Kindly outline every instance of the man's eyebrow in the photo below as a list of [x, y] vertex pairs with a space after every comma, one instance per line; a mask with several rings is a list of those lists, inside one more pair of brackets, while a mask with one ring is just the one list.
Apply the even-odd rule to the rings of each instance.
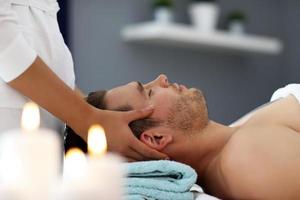
[[137, 85], [137, 89], [143, 96], [144, 94], [144, 90], [145, 92], [144, 86], [140, 83], [142, 82], [137, 81], [136, 83]]

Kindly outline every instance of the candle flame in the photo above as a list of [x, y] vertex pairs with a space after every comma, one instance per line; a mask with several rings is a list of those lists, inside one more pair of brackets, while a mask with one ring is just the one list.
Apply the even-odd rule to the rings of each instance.
[[106, 153], [107, 149], [107, 143], [104, 130], [100, 125], [94, 125], [89, 129], [88, 136], [88, 147], [89, 153], [92, 157], [99, 158], [103, 156]]
[[71, 148], [66, 154], [64, 164], [64, 174], [63, 172], [64, 179], [71, 180], [76, 180], [81, 179], [85, 175], [87, 164], [86, 156], [85, 155], [80, 149], [76, 148]]
[[39, 108], [36, 103], [31, 102], [27, 102], [29, 103], [26, 103], [23, 109], [21, 122], [21, 126], [24, 130], [29, 131], [37, 130], [40, 124], [40, 115]]

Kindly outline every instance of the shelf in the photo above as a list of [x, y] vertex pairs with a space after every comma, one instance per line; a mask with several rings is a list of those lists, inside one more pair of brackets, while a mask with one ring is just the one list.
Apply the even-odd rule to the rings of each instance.
[[226, 32], [218, 31], [211, 33], [203, 33], [198, 31], [191, 26], [176, 24], [161, 24], [151, 22], [127, 26], [120, 32], [124, 41], [129, 42], [145, 43], [190, 48], [194, 48], [207, 50], [231, 52], [237, 52], [256, 53], [273, 55], [277, 55], [281, 53], [283, 48], [283, 45], [281, 41], [275, 38], [265, 37], [246, 34], [240, 35], [236, 35]]

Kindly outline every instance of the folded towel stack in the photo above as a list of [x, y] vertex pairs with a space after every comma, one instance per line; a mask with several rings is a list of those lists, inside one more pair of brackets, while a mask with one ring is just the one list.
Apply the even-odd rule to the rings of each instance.
[[126, 183], [127, 199], [130, 200], [194, 200], [194, 195], [190, 190], [195, 183], [197, 179], [197, 175], [194, 169], [186, 165], [179, 163], [171, 161], [149, 161], [145, 162], [140, 162], [125, 164], [128, 171], [128, 175], [126, 179]]

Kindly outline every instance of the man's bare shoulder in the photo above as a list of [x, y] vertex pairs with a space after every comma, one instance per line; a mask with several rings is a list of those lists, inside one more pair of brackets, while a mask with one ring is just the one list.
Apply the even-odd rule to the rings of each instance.
[[300, 166], [300, 134], [288, 128], [281, 126], [269, 126], [250, 126], [242, 129], [232, 136], [232, 137], [223, 150], [220, 157], [220, 170], [225, 183], [228, 187], [228, 198], [237, 199], [285, 199], [288, 194], [291, 200], [296, 197], [300, 199], [300, 196], [296, 190], [300, 187], [300, 168], [295, 166]]
[[297, 99], [292, 95], [280, 100], [268, 105], [267, 106], [260, 109], [256, 112], [253, 115], [243, 126], [248, 126], [263, 125], [263, 126], [267, 124], [276, 125], [281, 125], [289, 127], [300, 132], [300, 105]]

